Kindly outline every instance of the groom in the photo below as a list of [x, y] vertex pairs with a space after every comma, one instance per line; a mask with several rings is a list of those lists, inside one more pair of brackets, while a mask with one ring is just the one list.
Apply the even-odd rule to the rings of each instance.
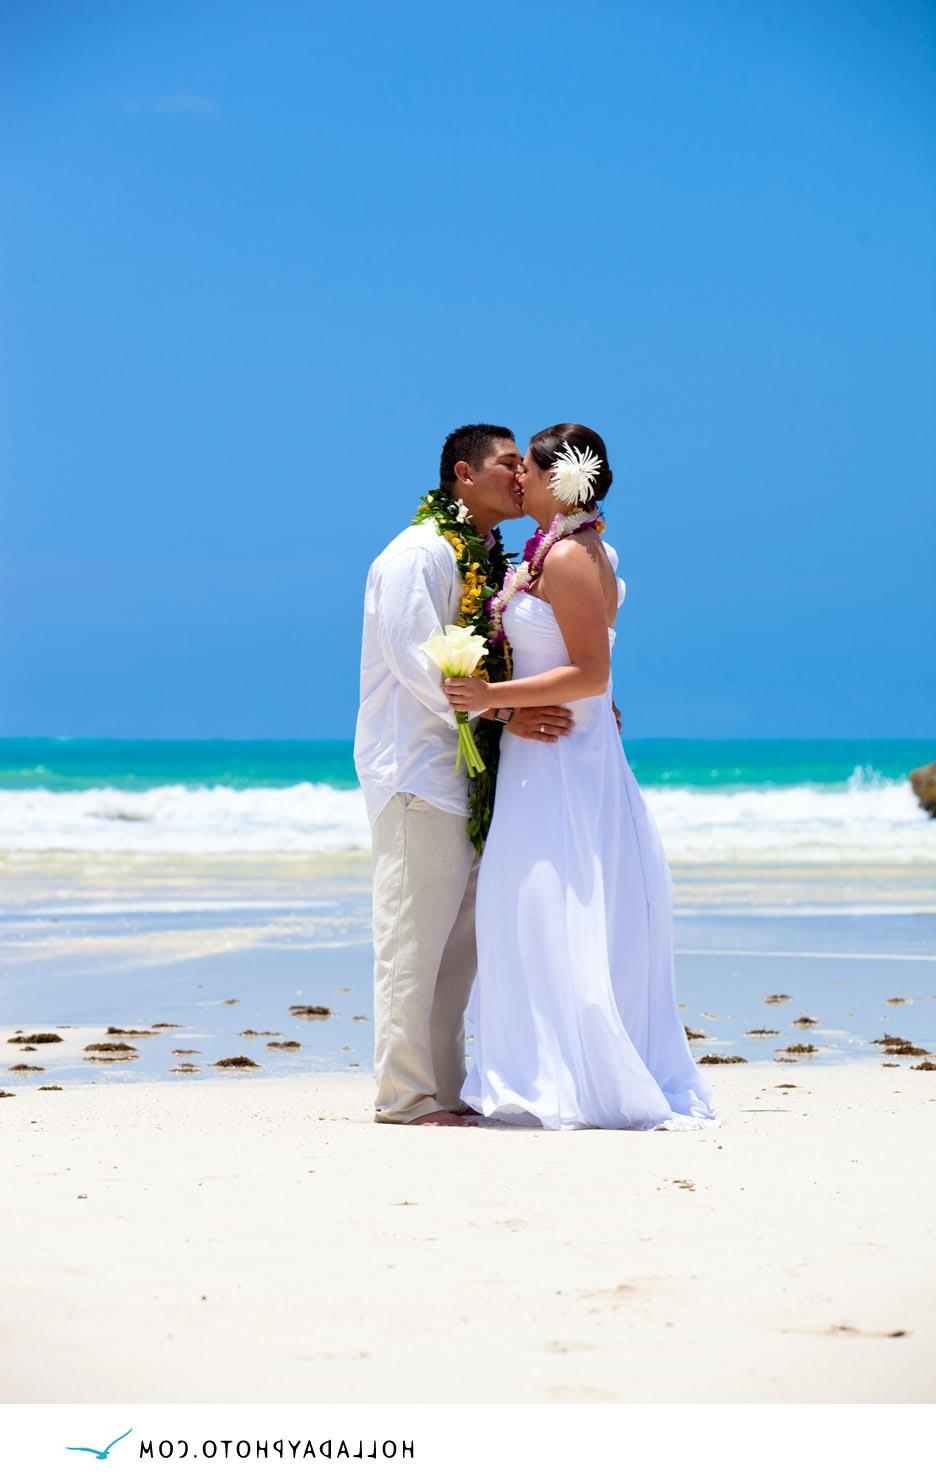
[[[442, 691], [440, 674], [418, 647], [439, 627], [459, 622], [464, 590], [453, 546], [431, 518], [405, 529], [376, 557], [367, 577], [361, 667], [361, 697], [355, 737], [355, 763], [372, 828], [376, 1121], [385, 1123], [442, 1126], [469, 1126], [475, 1117], [459, 1098], [465, 1072], [463, 1015], [476, 971], [474, 912], [478, 859], [467, 832], [467, 782], [463, 768], [456, 773], [456, 721]], [[496, 525], [523, 515], [518, 478], [521, 456], [509, 428], [481, 423], [462, 427], [448, 435], [441, 454], [440, 487], [463, 505], [464, 515], [492, 549]], [[572, 715], [565, 706], [491, 711], [511, 733], [534, 741], [555, 742], [572, 730]]]

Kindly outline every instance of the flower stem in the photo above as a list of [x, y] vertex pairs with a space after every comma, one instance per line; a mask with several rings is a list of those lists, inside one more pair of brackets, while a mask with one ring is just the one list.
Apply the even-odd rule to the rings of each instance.
[[484, 771], [486, 766], [480, 755], [472, 732], [469, 726], [467, 713], [455, 713], [458, 726], [458, 746], [455, 767], [457, 773], [463, 757], [469, 779]]

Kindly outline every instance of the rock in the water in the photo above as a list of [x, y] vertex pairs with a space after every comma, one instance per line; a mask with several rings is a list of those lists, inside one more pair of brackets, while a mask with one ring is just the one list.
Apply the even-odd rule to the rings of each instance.
[[909, 777], [911, 785], [921, 807], [929, 813], [931, 817], [936, 818], [936, 762], [932, 762], [911, 772]]

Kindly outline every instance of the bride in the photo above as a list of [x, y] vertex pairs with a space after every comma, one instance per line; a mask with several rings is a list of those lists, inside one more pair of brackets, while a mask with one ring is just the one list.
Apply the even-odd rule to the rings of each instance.
[[716, 1116], [711, 1093], [690, 1052], [675, 1000], [672, 933], [672, 880], [659, 836], [621, 747], [610, 695], [610, 656], [617, 610], [625, 594], [614, 551], [602, 542], [599, 503], [612, 484], [603, 438], [585, 426], [566, 422], [533, 436], [520, 471], [524, 510], [540, 527], [525, 549], [525, 560], [492, 603], [492, 638], [507, 637], [513, 658], [513, 679], [496, 685], [477, 678], [450, 678], [443, 685], [456, 712], [568, 703], [575, 719], [573, 732], [558, 743], [529, 743], [503, 732], [494, 813], [480, 868], [477, 899], [478, 976], [474, 997], [474, 1056], [461, 1097], [484, 1117], [539, 1123], [551, 1129], [696, 1127]]

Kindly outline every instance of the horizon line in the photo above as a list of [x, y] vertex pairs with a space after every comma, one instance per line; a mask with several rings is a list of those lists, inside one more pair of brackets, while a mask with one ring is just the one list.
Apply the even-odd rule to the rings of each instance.
[[[171, 737], [148, 735], [122, 736], [99, 734], [0, 734], [0, 742], [105, 743], [269, 743], [293, 744], [314, 743], [353, 743], [355, 735], [290, 737], [250, 736], [175, 736]], [[834, 736], [746, 735], [716, 736], [662, 734], [630, 735], [630, 742], [689, 743], [741, 743], [924, 743], [936, 746], [936, 735], [838, 735]]]

